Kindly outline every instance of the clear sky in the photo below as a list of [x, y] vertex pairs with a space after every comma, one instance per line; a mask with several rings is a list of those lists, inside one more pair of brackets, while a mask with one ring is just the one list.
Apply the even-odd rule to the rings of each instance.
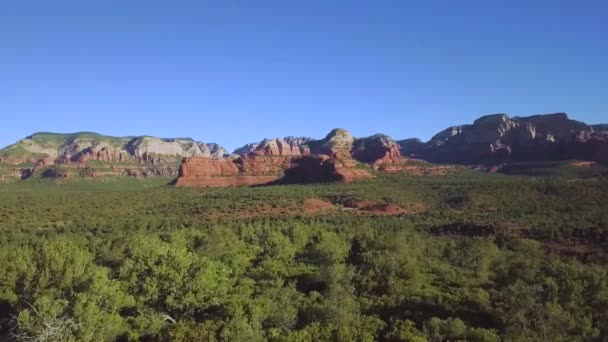
[[0, 145], [4, 146], [37, 131], [93, 131], [113, 135], [153, 135], [165, 137], [190, 137], [207, 142], [218, 142], [231, 150], [248, 142], [285, 135], [324, 136], [331, 128], [342, 127], [361, 137], [382, 131], [398, 139], [417, 137], [426, 139], [448, 126], [470, 122], [480, 115], [501, 112], [518, 115], [566, 111], [573, 118], [591, 123], [608, 122], [608, 1], [420, 0], [344, 0], [204, 1], [102, 0], [8, 0], [0, 1]]

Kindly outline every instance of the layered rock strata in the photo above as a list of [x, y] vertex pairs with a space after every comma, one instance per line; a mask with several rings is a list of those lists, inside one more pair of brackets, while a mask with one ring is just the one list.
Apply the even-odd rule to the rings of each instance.
[[601, 162], [608, 162], [606, 155], [608, 136], [604, 125], [590, 125], [571, 119], [564, 112], [555, 114], [537, 115], [525, 117], [510, 117], [505, 114], [488, 115], [475, 120], [473, 124], [451, 127], [437, 134], [428, 143], [423, 143], [416, 139], [407, 139], [400, 142], [401, 154], [434, 162], [468, 164], [485, 163], [492, 164], [511, 161], [546, 161], [550, 160], [585, 159]]

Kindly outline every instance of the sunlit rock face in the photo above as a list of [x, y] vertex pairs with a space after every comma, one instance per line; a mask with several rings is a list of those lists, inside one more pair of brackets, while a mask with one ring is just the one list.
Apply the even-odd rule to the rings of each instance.
[[402, 158], [398, 144], [389, 136], [381, 134], [377, 134], [366, 138], [356, 139], [353, 144], [352, 151], [353, 158], [364, 163], [377, 164], [383, 164], [400, 162]]
[[270, 139], [265, 139], [259, 142], [248, 144], [236, 149], [233, 153], [233, 155], [245, 156], [251, 154], [262, 155], [285, 156], [292, 156], [307, 155], [311, 152], [305, 144], [313, 139], [305, 137], [295, 137], [287, 136], [289, 137]]
[[188, 138], [173, 138], [165, 139], [147, 136], [133, 137], [113, 137], [90, 132], [82, 132], [65, 134], [41, 132], [36, 133], [0, 150], [0, 163], [17, 165], [22, 164], [35, 165], [39, 169], [44, 166], [61, 165], [67, 175], [80, 175], [88, 177], [109, 176], [176, 176], [182, 158], [186, 157], [199, 156], [215, 159], [224, 157], [228, 152], [219, 145], [212, 143], [204, 143]]
[[[180, 174], [176, 182], [176, 186], [206, 186], [210, 187], [292, 183], [326, 182], [339, 181], [347, 183], [372, 177], [371, 166], [366, 169], [356, 167], [362, 162], [369, 164], [381, 160], [387, 163], [400, 158], [398, 146], [390, 137], [380, 135], [360, 140], [356, 140], [349, 132], [343, 129], [334, 129], [322, 140], [313, 140], [309, 138], [293, 137], [266, 139], [256, 143], [246, 145], [234, 151], [231, 158], [215, 160], [199, 157], [185, 158], [182, 163]], [[353, 157], [360, 156], [361, 161]]]
[[557, 113], [522, 117], [510, 117], [505, 114], [494, 114], [481, 117], [471, 124], [451, 127], [435, 135], [426, 144], [411, 139], [400, 141], [401, 153], [407, 156], [415, 156], [419, 158], [435, 162], [460, 163], [493, 163], [503, 161], [536, 161], [540, 160], [585, 159], [602, 160], [601, 154], [596, 151], [603, 144], [604, 134], [597, 132], [605, 129], [604, 125], [591, 126], [575, 120], [571, 120], [565, 113]]

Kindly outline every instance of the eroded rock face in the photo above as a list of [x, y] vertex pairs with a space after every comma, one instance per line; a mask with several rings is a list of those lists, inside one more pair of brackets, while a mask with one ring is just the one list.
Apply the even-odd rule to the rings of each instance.
[[[195, 171], [186, 171], [181, 173], [177, 181], [177, 186], [219, 186], [248, 185], [272, 183], [302, 183], [340, 181], [347, 183], [372, 177], [371, 167], [381, 171], [388, 170], [387, 165], [395, 165], [390, 170], [400, 170], [406, 161], [401, 156], [398, 144], [390, 137], [380, 134], [365, 138], [356, 139], [345, 129], [334, 129], [321, 140], [289, 137], [280, 139], [266, 139], [258, 143], [250, 144], [236, 150], [232, 158], [225, 161], [234, 165], [239, 172], [235, 175], [231, 173], [210, 174], [203, 172], [211, 161], [198, 161], [199, 158], [184, 159], [182, 170], [201, 170], [197, 176]], [[368, 164], [367, 168], [358, 167], [360, 163]], [[221, 177], [227, 178], [223, 180], [215, 179]], [[235, 180], [228, 180], [232, 176]]]
[[208, 156], [211, 158], [216, 159], [223, 158], [228, 156], [228, 152], [225, 148], [218, 144], [214, 143], [206, 143], [198, 142], [199, 148], [201, 149], [202, 155], [203, 156]]
[[131, 159], [131, 156], [125, 151], [117, 147], [105, 145], [100, 144], [100, 145], [91, 146], [83, 149], [69, 158], [65, 158], [66, 161], [82, 162], [93, 161], [107, 162], [111, 163], [116, 162], [122, 162]]
[[250, 176], [265, 175], [280, 176], [284, 170], [290, 167], [292, 160], [299, 156], [283, 156], [261, 155], [252, 155], [250, 156], [245, 156], [235, 159], [234, 162], [238, 167], [240, 172], [244, 175], [252, 175]]
[[56, 165], [64, 167], [64, 174], [93, 176], [108, 175], [146, 176], [151, 175], [176, 175], [181, 162], [180, 184], [246, 185], [273, 182], [303, 182], [336, 180], [349, 181], [369, 177], [369, 170], [358, 166], [366, 164], [372, 169], [384, 172], [410, 172], [413, 167], [407, 158], [423, 159], [434, 162], [498, 165], [510, 161], [529, 161], [583, 159], [607, 163], [608, 125], [589, 125], [570, 119], [563, 113], [522, 117], [510, 117], [505, 114], [496, 114], [480, 117], [471, 124], [451, 127], [437, 134], [426, 144], [414, 138], [396, 142], [389, 136], [378, 134], [364, 138], [355, 138], [345, 129], [335, 129], [319, 140], [301, 137], [289, 137], [263, 140], [240, 148], [227, 160], [227, 151], [217, 144], [202, 143], [188, 138], [164, 139], [146, 136], [136, 137], [111, 137], [88, 132], [70, 134], [36, 133], [0, 151], [1, 176], [5, 179], [20, 177], [21, 170], [29, 170], [31, 174], [48, 166]]
[[294, 156], [309, 155], [310, 153], [309, 149], [305, 146], [305, 140], [293, 139], [273, 139], [269, 140], [264, 140], [253, 149], [249, 154], [264, 156]]
[[177, 186], [207, 186], [211, 187], [228, 186], [255, 185], [264, 184], [277, 181], [283, 176], [285, 170], [291, 168], [293, 159], [298, 157], [289, 156], [255, 155], [251, 155], [235, 158], [215, 159], [211, 159], [204, 157], [193, 157], [183, 159], [182, 163], [176, 183]]
[[235, 155], [244, 156], [252, 154], [261, 155], [284, 156], [292, 156], [307, 155], [311, 152], [305, 144], [313, 139], [305, 137], [298, 137], [288, 136], [288, 137], [272, 139], [265, 139], [259, 142], [249, 144], [237, 149], [232, 153]]
[[376, 165], [383, 164], [389, 164], [399, 162], [402, 160], [399, 146], [391, 137], [381, 134], [377, 134], [366, 138], [357, 139], [354, 141], [352, 149], [352, 156], [357, 160], [362, 162]]
[[368, 170], [356, 168], [357, 164], [355, 160], [351, 158], [350, 154], [345, 151], [338, 151], [333, 154], [331, 158], [326, 161], [330, 166], [333, 170], [334, 174], [338, 177], [339, 180], [345, 183], [350, 183], [354, 181], [367, 179], [372, 177], [372, 175]]
[[594, 133], [599, 134], [608, 135], [608, 124], [598, 124], [594, 125], [591, 125], [592, 130], [593, 128]]
[[[68, 170], [79, 168], [80, 172], [71, 174], [81, 174], [85, 176], [114, 175], [145, 176], [149, 175], [176, 176], [182, 157], [201, 156], [214, 159], [223, 158], [227, 153], [223, 147], [213, 143], [209, 144], [198, 142], [188, 138], [166, 139], [146, 136], [138, 137], [112, 137], [89, 132], [81, 132], [72, 134], [36, 133], [5, 148], [0, 151], [0, 163], [7, 164], [36, 164], [43, 160], [46, 165], [62, 165]], [[102, 163], [103, 167], [90, 167], [91, 173], [82, 172], [82, 166], [93, 163], [97, 166]], [[112, 171], [108, 166], [115, 166], [116, 170]]]
[[424, 155], [425, 151], [428, 147], [428, 145], [417, 138], [409, 138], [411, 139], [406, 139], [398, 141], [398, 146], [399, 144], [401, 155], [412, 158], [419, 158], [419, 156]]
[[352, 149], [355, 138], [348, 131], [344, 129], [336, 128], [329, 132], [326, 137], [320, 140], [314, 140], [307, 143], [312, 154], [323, 154], [331, 156], [334, 153], [338, 151], [349, 151]]
[[169, 139], [163, 139], [152, 137], [143, 136], [134, 139], [129, 142], [125, 148], [129, 153], [131, 155], [142, 158], [145, 155], [150, 155], [154, 154], [159, 155], [165, 155], [189, 157], [190, 156], [200, 156], [203, 154], [198, 144], [191, 140]]
[[339, 151], [330, 156], [321, 154], [301, 157], [293, 160], [290, 168], [285, 171], [285, 175], [281, 180], [282, 183], [294, 183], [296, 184], [307, 183], [330, 182], [337, 181], [345, 183], [372, 178], [371, 170], [357, 168], [357, 161], [353, 160], [348, 152], [343, 151]]
[[277, 179], [277, 176], [263, 176], [257, 177], [244, 175], [235, 160], [231, 159], [212, 159], [204, 157], [192, 157], [183, 159], [175, 185], [178, 186], [203, 186], [214, 187], [235, 186], [263, 184]]
[[215, 187], [255, 185], [264, 184], [278, 180], [281, 176], [282, 167], [285, 157], [245, 157], [234, 159], [211, 159], [204, 157], [193, 157], [183, 159], [175, 186], [198, 186]]
[[347, 151], [352, 157], [361, 162], [372, 164], [389, 163], [401, 160], [399, 145], [391, 137], [381, 134], [374, 135], [369, 137], [356, 139], [346, 130], [337, 128], [329, 132], [323, 139], [317, 140], [313, 140], [309, 138], [291, 137], [272, 139], [265, 139], [258, 143], [249, 144], [235, 150], [233, 155], [238, 156], [290, 156], [323, 155], [332, 156], [334, 153]]
[[404, 155], [413, 156], [434, 162], [441, 162], [471, 164], [478, 163], [498, 163], [506, 161], [525, 161], [556, 160], [588, 158], [601, 159], [601, 154], [593, 151], [600, 149], [603, 143], [596, 130], [602, 130], [603, 125], [598, 125], [594, 128], [581, 122], [569, 119], [565, 113], [555, 113], [555, 114], [537, 115], [525, 117], [510, 117], [505, 114], [497, 114], [485, 116], [478, 119], [471, 125], [453, 126], [437, 134], [427, 143], [423, 144], [411, 139], [400, 142], [401, 151]]
[[323, 155], [289, 156], [255, 155], [244, 156], [234, 159], [227, 159], [213, 160], [201, 157], [184, 158], [176, 183], [177, 186], [203, 186], [210, 187], [273, 184], [285, 183], [285, 184], [340, 181], [348, 183], [357, 180], [370, 178], [371, 174], [368, 170], [356, 169], [357, 162], [351, 158], [349, 153], [343, 155], [335, 154], [331, 157]]
[[213, 159], [202, 157], [192, 157], [190, 158], [185, 158], [182, 162], [179, 172], [179, 176], [185, 178], [200, 177], [223, 176], [234, 176], [239, 173], [239, 169], [233, 161], [228, 159]]

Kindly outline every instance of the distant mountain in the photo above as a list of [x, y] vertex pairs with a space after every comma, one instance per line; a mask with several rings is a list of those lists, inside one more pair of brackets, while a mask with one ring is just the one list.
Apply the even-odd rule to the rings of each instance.
[[211, 144], [195, 141], [190, 138], [160, 138], [148, 136], [130, 137], [121, 137], [107, 136], [91, 132], [81, 132], [64, 134], [56, 133], [41, 132], [36, 133], [0, 150], [0, 160], [7, 162], [33, 162], [44, 159], [50, 162], [79, 162], [92, 160], [108, 162], [125, 161], [179, 161], [182, 157], [201, 156], [212, 158], [221, 158], [227, 153], [224, 148], [216, 144]]
[[292, 183], [340, 181], [347, 183], [373, 177], [372, 169], [389, 172], [402, 170], [406, 161], [401, 157], [397, 143], [391, 138], [382, 134], [356, 139], [347, 130], [337, 128], [329, 132], [323, 139], [315, 140], [309, 138], [293, 137], [267, 139], [241, 147], [228, 159], [215, 160], [197, 157], [185, 158], [181, 166], [179, 176], [174, 183], [178, 186], [201, 186], [208, 187]]
[[448, 163], [471, 164], [481, 163], [494, 164], [503, 162], [581, 159], [608, 163], [608, 134], [607, 125], [588, 125], [582, 122], [570, 119], [564, 112], [554, 114], [536, 115], [525, 117], [510, 117], [505, 114], [494, 114], [481, 117], [471, 124], [451, 127], [438, 133], [426, 143], [413, 139], [399, 141], [403, 155], [422, 159], [433, 162]]
[[[36, 133], [0, 150], [0, 180], [19, 178], [23, 179], [35, 174], [39, 171], [41, 175], [48, 175], [54, 177], [66, 177], [77, 175], [96, 177], [101, 176], [176, 176], [182, 157], [200, 156], [210, 158], [223, 158], [228, 152], [218, 144], [199, 142], [189, 138], [160, 138], [148, 136], [132, 137], [134, 136], [121, 137], [107, 136], [91, 132], [81, 132], [64, 134], [58, 133], [41, 132]], [[48, 170], [50, 166], [58, 166], [52, 172]]]
[[597, 133], [608, 134], [608, 124], [596, 124], [591, 126], [596, 134]]
[[249, 144], [237, 149], [233, 153], [234, 156], [260, 155], [275, 156], [295, 156], [317, 154], [322, 154], [330, 156], [339, 151], [351, 154], [354, 159], [364, 163], [373, 163], [382, 160], [386, 161], [389, 159], [400, 159], [398, 144], [389, 136], [382, 134], [377, 134], [369, 137], [355, 138], [351, 133], [341, 128], [337, 128], [330, 131], [323, 139], [315, 140], [311, 138], [301, 137], [290, 137], [271, 139], [265, 139], [259, 142]]
[[256, 153], [256, 151], [266, 151], [267, 154], [274, 155], [297, 155], [306, 154], [306, 150], [300, 147], [304, 148], [305, 144], [313, 140], [312, 138], [287, 136], [283, 138], [265, 139], [259, 142], [248, 144], [236, 149], [233, 153], [235, 155], [247, 155], [251, 153]]
[[[69, 177], [73, 175], [95, 176], [151, 176], [155, 175], [177, 176], [182, 158], [200, 157], [212, 160], [223, 160], [218, 163], [190, 162], [192, 174], [197, 174], [195, 165], [206, 165], [210, 167], [227, 168], [241, 175], [273, 174], [282, 172], [301, 156], [322, 156], [319, 160], [313, 159], [313, 164], [330, 158], [340, 172], [347, 171], [357, 163], [367, 164], [378, 170], [397, 172], [407, 169], [404, 157], [420, 159], [432, 162], [489, 166], [515, 162], [557, 161], [575, 159], [608, 163], [608, 124], [591, 125], [571, 119], [564, 113], [556, 113], [523, 117], [511, 117], [506, 114], [494, 114], [480, 117], [471, 124], [450, 127], [438, 133], [427, 142], [416, 139], [394, 140], [383, 133], [361, 138], [353, 137], [346, 129], [335, 128], [322, 139], [289, 136], [284, 138], [266, 139], [237, 148], [230, 157], [223, 147], [214, 143], [205, 143], [188, 138], [160, 138], [148, 136], [113, 137], [91, 132], [81, 132], [65, 134], [44, 132], [36, 133], [0, 150], [0, 179], [27, 178], [38, 173], [51, 175], [55, 177]], [[44, 173], [51, 165], [55, 167], [52, 172]], [[298, 178], [305, 178], [299, 170]]]

